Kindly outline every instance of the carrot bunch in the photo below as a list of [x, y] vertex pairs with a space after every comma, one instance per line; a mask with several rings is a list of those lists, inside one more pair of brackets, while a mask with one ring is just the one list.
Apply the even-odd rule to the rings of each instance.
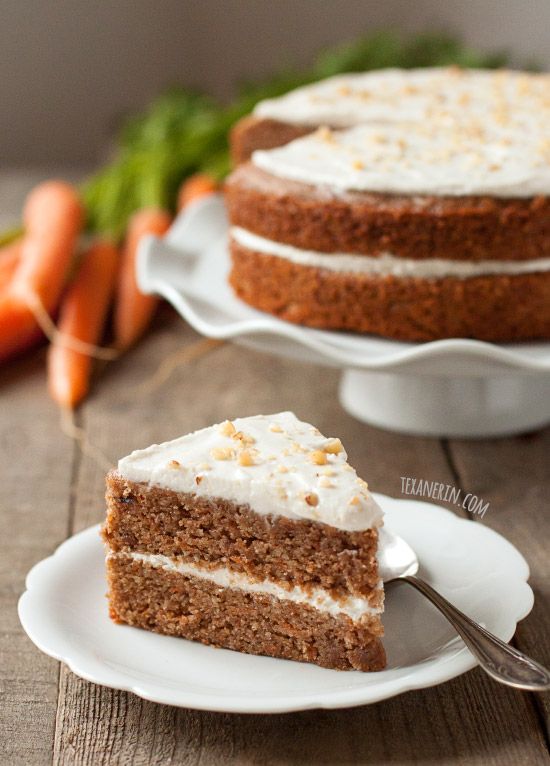
[[[62, 407], [73, 408], [85, 398], [89, 390], [94, 358], [112, 359], [135, 344], [148, 328], [158, 303], [157, 297], [143, 295], [138, 288], [135, 275], [136, 257], [140, 240], [146, 234], [164, 235], [173, 220], [168, 211], [154, 208], [139, 209], [130, 219], [124, 241], [120, 248], [109, 240], [95, 239], [78, 258], [78, 246], [85, 219], [85, 211], [75, 188], [65, 182], [55, 180], [41, 183], [28, 195], [23, 212], [24, 233], [22, 237], [0, 248], [0, 364], [35, 345], [47, 335], [51, 343], [47, 357], [48, 385], [51, 396]], [[215, 184], [206, 176], [196, 175], [183, 184], [178, 195], [179, 210], [195, 199], [215, 191]], [[100, 347], [112, 308], [113, 348]], [[57, 326], [51, 319], [57, 314]]]

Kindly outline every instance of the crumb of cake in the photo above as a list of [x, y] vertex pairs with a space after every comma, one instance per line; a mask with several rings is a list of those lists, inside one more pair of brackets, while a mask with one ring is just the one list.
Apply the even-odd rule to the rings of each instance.
[[315, 450], [310, 453], [309, 458], [314, 464], [319, 465], [323, 465], [327, 463], [327, 458], [326, 453], [321, 450]]
[[311, 492], [306, 494], [304, 498], [306, 503], [310, 506], [314, 507], [318, 505], [319, 501], [319, 496], [315, 493]]
[[286, 473], [288, 472], [288, 468], [284, 465], [279, 465], [277, 469], [278, 472], [281, 473]]
[[321, 469], [321, 474], [325, 476], [334, 476], [335, 472], [333, 468], [329, 467], [324, 467], [326, 468]]
[[348, 505], [354, 506], [360, 504], [360, 498], [356, 495], [349, 500]]
[[239, 465], [247, 467], [255, 465], [253, 458], [249, 450], [244, 450], [239, 453], [238, 460]]
[[211, 449], [210, 453], [212, 457], [216, 460], [231, 460], [235, 458], [235, 453], [233, 449], [229, 447], [216, 447]]
[[279, 424], [275, 423], [271, 423], [269, 426], [269, 430], [272, 432], [277, 433], [282, 433], [283, 429]]
[[319, 481], [319, 485], [324, 488], [334, 488], [335, 484], [327, 477], [326, 476], [322, 476]]
[[231, 436], [235, 434], [236, 430], [234, 425], [231, 421], [227, 420], [220, 425], [219, 430], [220, 433], [225, 436]]
[[173, 459], [169, 461], [168, 466], [168, 467], [172, 469], [176, 469], [180, 468], [180, 464], [177, 460]]
[[323, 448], [324, 452], [330, 454], [338, 454], [342, 452], [343, 448], [342, 444], [339, 438], [335, 438], [328, 440], [325, 444]]

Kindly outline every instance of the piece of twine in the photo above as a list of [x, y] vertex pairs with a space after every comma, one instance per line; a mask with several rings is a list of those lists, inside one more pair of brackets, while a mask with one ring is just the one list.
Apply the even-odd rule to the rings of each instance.
[[112, 361], [120, 356], [120, 351], [111, 347], [103, 347], [83, 341], [69, 334], [60, 332], [51, 318], [47, 310], [38, 295], [33, 294], [31, 298], [30, 295], [27, 300], [27, 306], [32, 313], [43, 333], [51, 343], [100, 360]]
[[[27, 304], [42, 331], [50, 342], [101, 361], [113, 361], [121, 356], [121, 352], [113, 347], [105, 347], [85, 342], [71, 335], [59, 331], [39, 297], [35, 295], [27, 300]], [[224, 345], [224, 341], [208, 338], [204, 338], [171, 353], [162, 360], [153, 374], [147, 379], [133, 389], [132, 397], [149, 395], [160, 388], [178, 368], [198, 359]], [[101, 449], [90, 440], [85, 430], [76, 423], [74, 409], [62, 408], [60, 412], [60, 427], [62, 432], [76, 443], [83, 454], [91, 458], [103, 470], [110, 470], [114, 463]]]

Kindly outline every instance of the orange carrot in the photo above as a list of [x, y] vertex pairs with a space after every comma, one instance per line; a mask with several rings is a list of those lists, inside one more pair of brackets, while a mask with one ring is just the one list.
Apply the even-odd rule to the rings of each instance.
[[10, 283], [0, 301], [0, 361], [5, 360], [42, 337], [34, 315], [38, 306], [51, 313], [57, 306], [83, 221], [83, 209], [75, 189], [62, 181], [49, 181], [39, 185], [28, 196], [24, 211], [25, 235], [22, 241], [19, 262]]
[[33, 315], [26, 306], [9, 294], [9, 287], [0, 293], [0, 362], [5, 361], [22, 353], [38, 343], [43, 338], [43, 334], [38, 325]]
[[47, 311], [53, 311], [61, 294], [74, 251], [75, 245], [83, 223], [83, 209], [75, 189], [70, 185], [61, 181], [47, 181], [36, 187], [29, 195], [25, 205], [23, 218], [25, 227], [20, 266], [15, 274], [11, 292], [28, 304], [38, 297]]
[[189, 203], [202, 197], [207, 196], [216, 192], [218, 188], [216, 181], [210, 176], [204, 173], [198, 173], [191, 176], [183, 182], [179, 189], [177, 201], [177, 207], [178, 211], [183, 210]]
[[71, 408], [76, 406], [87, 395], [92, 367], [92, 356], [88, 353], [84, 353], [69, 346], [69, 339], [84, 344], [97, 344], [101, 338], [113, 291], [119, 254], [115, 246], [107, 242], [97, 242], [90, 247], [84, 257], [80, 267], [61, 304], [58, 325], [59, 336], [51, 345], [48, 355], [48, 381], [50, 393], [54, 400], [62, 406]]
[[146, 208], [135, 213], [130, 220], [122, 255], [118, 280], [113, 322], [116, 348], [126, 350], [131, 346], [142, 336], [149, 324], [159, 301], [156, 296], [145, 295], [139, 291], [136, 280], [136, 257], [139, 243], [142, 237], [147, 234], [164, 235], [171, 223], [171, 215], [162, 209]]
[[13, 276], [20, 262], [21, 250], [21, 239], [4, 246], [0, 250], [0, 291], [4, 291], [11, 282]]

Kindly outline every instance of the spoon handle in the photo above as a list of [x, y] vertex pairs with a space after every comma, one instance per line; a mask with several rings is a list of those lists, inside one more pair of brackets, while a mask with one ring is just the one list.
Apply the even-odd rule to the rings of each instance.
[[461, 612], [422, 579], [415, 576], [401, 576], [396, 581], [406, 581], [430, 600], [454, 627], [469, 649], [478, 660], [481, 667], [495, 680], [516, 688], [534, 691], [550, 690], [550, 672], [541, 665], [502, 641]]

